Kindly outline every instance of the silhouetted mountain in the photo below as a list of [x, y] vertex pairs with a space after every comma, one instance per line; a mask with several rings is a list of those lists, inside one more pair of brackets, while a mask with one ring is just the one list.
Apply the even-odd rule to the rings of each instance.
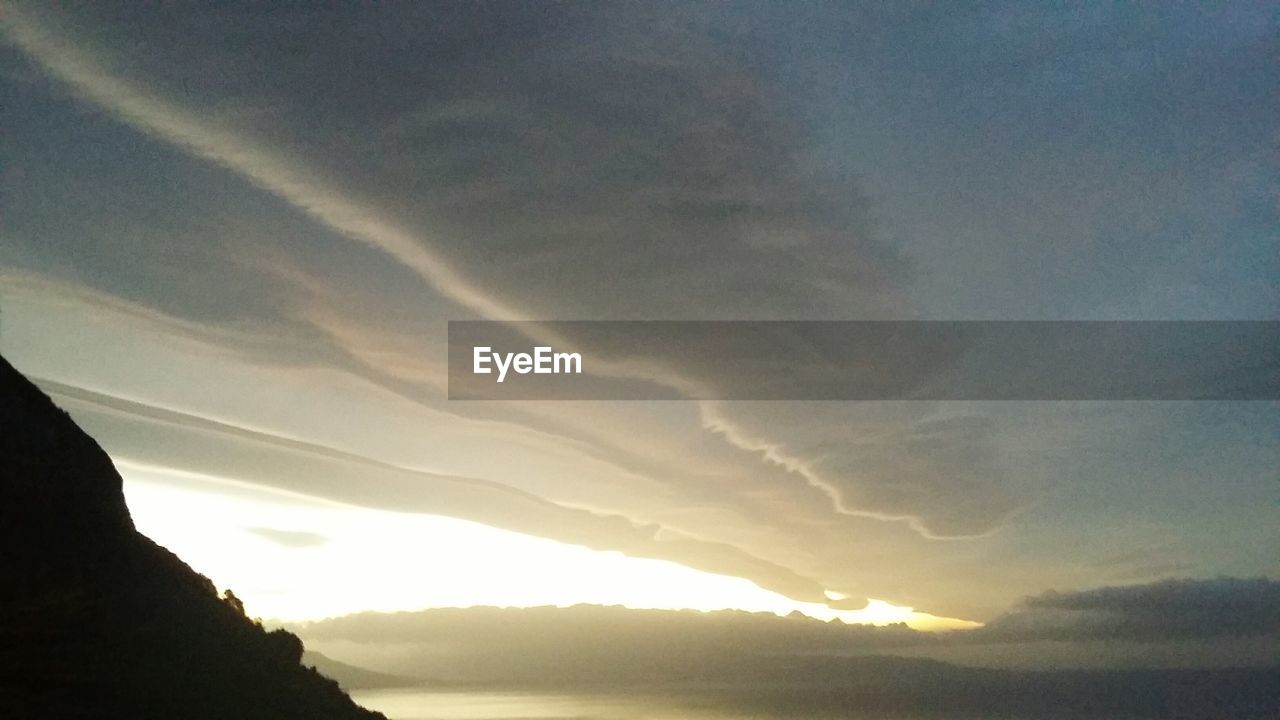
[[405, 687], [422, 685], [424, 680], [398, 676], [366, 669], [335, 660], [321, 653], [305, 649], [302, 658], [302, 664], [314, 668], [322, 675], [335, 681], [345, 690]]
[[383, 717], [356, 706], [332, 680], [301, 664], [302, 641], [284, 630], [268, 631], [246, 617], [234, 595], [219, 599], [212, 582], [135, 530], [122, 494], [122, 481], [107, 454], [41, 391], [0, 357], [0, 718], [248, 718], [367, 719]]
[[[904, 627], [876, 628], [759, 613], [643, 610], [585, 605], [565, 608], [455, 608], [393, 613], [364, 613], [293, 626], [295, 631], [319, 648], [353, 653], [349, 660], [401, 675], [439, 678], [454, 685], [488, 690], [611, 693], [687, 698], [694, 706], [720, 708], [726, 715], [771, 718], [866, 717], [1147, 718], [1280, 718], [1280, 667], [1112, 668], [1034, 670], [969, 667], [926, 657], [906, 657], [902, 654], [938, 652], [987, 639], [981, 632], [965, 631], [942, 635], [916, 632]], [[1145, 644], [1153, 663], [1161, 649]]]

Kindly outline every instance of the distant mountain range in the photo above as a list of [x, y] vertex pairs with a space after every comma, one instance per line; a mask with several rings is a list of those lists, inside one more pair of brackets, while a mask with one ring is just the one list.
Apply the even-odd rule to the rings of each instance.
[[234, 595], [219, 597], [212, 582], [136, 531], [124, 501], [121, 478], [103, 449], [4, 359], [0, 357], [0, 717], [13, 719], [124, 718], [369, 720], [383, 716], [359, 707], [330, 679], [302, 664], [303, 642], [286, 630], [267, 631], [246, 616]]
[[[800, 719], [825, 717], [1188, 718], [1280, 718], [1280, 668], [1273, 663], [1254, 666], [1152, 667], [1121, 666], [1044, 669], [975, 667], [940, 660], [927, 655], [981, 647], [989, 658], [1013, 651], [1053, 653], [1067, 643], [1032, 633], [1026, 645], [1008, 644], [1008, 633], [922, 633], [900, 625], [880, 628], [740, 611], [698, 612], [581, 605], [572, 607], [502, 608], [448, 608], [392, 613], [369, 612], [289, 626], [312, 646], [354, 663], [417, 681], [432, 690], [612, 694], [630, 697], [679, 698], [691, 707], [716, 707], [723, 716]], [[1081, 642], [1078, 651], [1104, 654], [1129, 640]], [[1166, 646], [1142, 641], [1148, 663], [1158, 664]], [[360, 688], [358, 675], [348, 687]]]
[[337, 682], [343, 690], [391, 688], [415, 686], [422, 687], [425, 680], [418, 678], [411, 678], [373, 671], [336, 660], [316, 651], [304, 650], [301, 661], [304, 666], [312, 667], [322, 675]]

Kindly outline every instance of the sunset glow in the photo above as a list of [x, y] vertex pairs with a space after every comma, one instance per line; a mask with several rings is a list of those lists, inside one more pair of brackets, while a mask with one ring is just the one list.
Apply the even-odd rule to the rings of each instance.
[[698, 571], [667, 561], [630, 557], [614, 551], [598, 551], [441, 516], [369, 510], [270, 491], [203, 476], [176, 476], [171, 472], [121, 463], [129, 505], [140, 530], [183, 557], [222, 588], [231, 588], [253, 616], [290, 621], [311, 620], [364, 611], [401, 611], [435, 607], [616, 605], [649, 609], [738, 610], [785, 615], [796, 611], [817, 619], [881, 625], [902, 622], [918, 630], [974, 628], [981, 624], [929, 615], [873, 598], [862, 610], [835, 610], [819, 603], [799, 602], [761, 588], [748, 580]]

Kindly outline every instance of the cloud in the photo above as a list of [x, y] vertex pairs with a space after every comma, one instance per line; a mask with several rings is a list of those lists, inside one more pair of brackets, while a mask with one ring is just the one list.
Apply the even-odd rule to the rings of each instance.
[[[628, 517], [560, 504], [502, 483], [419, 470], [336, 449], [177, 412], [50, 381], [38, 380], [42, 388], [68, 407], [111, 452], [115, 461], [153, 467], [173, 467], [214, 477], [233, 478], [354, 505], [395, 511], [441, 514], [596, 549], [620, 551], [632, 556], [671, 560], [699, 570], [751, 579], [761, 586], [797, 600], [822, 603], [826, 598], [821, 583], [728, 543], [703, 539], [660, 524], [638, 522]], [[113, 421], [103, 425], [104, 415]]]
[[[1129, 153], [1119, 161], [1133, 173], [1085, 172], [1131, 140], [1062, 148], [1054, 126], [1077, 116], [1054, 105], [1011, 105], [976, 126], [990, 74], [979, 61], [1000, 50], [983, 16], [966, 39], [950, 23], [858, 11], [854, 23], [874, 30], [875, 42], [849, 42], [850, 17], [790, 9], [778, 27], [761, 32], [780, 11], [719, 5], [675, 8], [455, 4], [312, 10], [85, 6], [63, 9], [6, 4], [3, 33], [27, 59], [57, 83], [23, 83], [8, 113], [23, 124], [4, 141], [43, 182], [13, 203], [3, 262], [44, 270], [183, 320], [152, 332], [205, 339], [199, 360], [174, 358], [164, 336], [124, 353], [99, 317], [101, 296], [85, 292], [72, 313], [85, 323], [29, 321], [25, 353], [45, 377], [237, 425], [462, 478], [482, 478], [562, 507], [585, 509], [758, 558], [715, 565], [811, 598], [819, 585], [956, 615], [986, 617], [1007, 598], [1064, 580], [1118, 537], [1089, 503], [1121, 507], [1136, 492], [1108, 480], [1125, 472], [1093, 466], [1091, 492], [1056, 493], [1047, 487], [1092, 454], [1059, 442], [1079, 418], [1034, 426], [1044, 437], [1028, 438], [1020, 412], [988, 407], [690, 403], [679, 408], [447, 404], [441, 398], [443, 320], [473, 317], [779, 319], [912, 317], [903, 291], [917, 271], [898, 243], [929, 249], [944, 271], [909, 289], [939, 299], [943, 314], [1073, 313], [1060, 287], [1098, 263], [1093, 251], [1127, 254], [1128, 243], [1099, 243], [1093, 219], [1152, 177], [1183, 177]], [[864, 161], [877, 193], [895, 190], [907, 231], [882, 235], [852, 165]], [[376, 489], [358, 483], [330, 488], [359, 503], [403, 497], [440, 509], [405, 474]], [[263, 369], [232, 398], [207, 390], [218, 370]], [[1210, 530], [1199, 570], [1230, 554], [1236, 535]], [[1252, 472], [1275, 464], [1255, 457], [1221, 461], [1204, 472]], [[1146, 435], [1124, 449], [1130, 465], [1157, 465]], [[275, 460], [266, 483], [317, 484]], [[503, 511], [485, 517], [559, 531], [555, 523]], [[1009, 522], [1040, 493], [1052, 501], [1024, 525]], [[622, 538], [615, 550], [667, 552], [671, 545]], [[989, 538], [1002, 529], [1015, 536], [997, 564], [1000, 539], [945, 543], [933, 539]], [[1080, 519], [1079, 543], [1066, 548], [1055, 531]], [[348, 393], [352, 379], [386, 392]], [[1093, 282], [1068, 289], [1099, 301]], [[150, 280], [134, 293], [119, 289], [140, 276]], [[1111, 102], [1095, 120], [1117, 119]]]
[[1226, 637], [1261, 636], [1280, 633], [1280, 581], [1264, 578], [1220, 578], [1209, 580], [1166, 580], [1143, 585], [1114, 586], [1074, 592], [1049, 592], [1028, 598], [1012, 610], [990, 622], [978, 635], [994, 640], [1030, 641], [1035, 640], [1083, 641], [1088, 640], [1124, 640], [1150, 642]]
[[[65, 40], [53, 19], [24, 11], [9, 12], [5, 26], [10, 39], [75, 93], [150, 135], [231, 170], [337, 234], [384, 252], [445, 299], [487, 318], [560, 317], [844, 318], [902, 312], [895, 286], [908, 272], [905, 260], [875, 236], [860, 190], [847, 179], [825, 173], [807, 150], [806, 132], [761, 73], [694, 25], [708, 20], [693, 12], [686, 27], [652, 18], [569, 12], [561, 19], [574, 33], [523, 12], [508, 20], [528, 27], [494, 27], [495, 17], [455, 10], [450, 23], [428, 23], [430, 38], [457, 51], [437, 54], [420, 45], [406, 52], [432, 54], [429, 66], [407, 63], [387, 45], [350, 47], [351, 37], [325, 38], [338, 44], [304, 64], [283, 56], [266, 79], [198, 27], [167, 67], [135, 57], [141, 76], [199, 78], [213, 108], [270, 108], [262, 113], [201, 112], [110, 69], [119, 57]], [[798, 496], [815, 488], [834, 513], [906, 522], [928, 537], [972, 536], [990, 532], [1016, 505], [998, 468], [953, 466], [898, 476], [890, 459], [848, 452], [848, 441], [871, 423], [838, 409], [797, 405], [790, 428], [746, 407], [716, 409], [703, 427], [756, 457], [762, 481], [784, 467]], [[325, 338], [396, 377], [417, 378], [411, 342], [395, 355], [370, 356], [350, 333]], [[316, 306], [314, 286], [295, 318], [328, 329], [368, 326], [366, 318], [344, 318], [352, 309]], [[253, 32], [267, 46], [275, 32], [320, 32], [285, 21], [252, 22]], [[360, 16], [392, 35], [418, 26], [420, 17]], [[478, 36], [520, 58], [497, 73], [490, 64], [495, 50], [465, 49]], [[361, 124], [379, 130], [356, 138], [337, 131], [359, 108]], [[143, 22], [133, 30], [163, 49], [171, 35]], [[360, 76], [379, 82], [378, 102], [364, 103]], [[215, 12], [201, 23], [231, 23], [235, 18]], [[310, 278], [328, 283], [340, 277], [331, 268]], [[224, 68], [215, 81], [203, 69]]]
[[978, 537], [990, 533], [1024, 504], [1011, 488], [1010, 471], [1001, 452], [1002, 435], [1010, 429], [1007, 413], [984, 412], [936, 403], [758, 403], [704, 404], [705, 426], [725, 436], [735, 446], [758, 451], [771, 462], [792, 470], [830, 498], [839, 514], [903, 522], [930, 539]]
[[273, 528], [254, 527], [245, 529], [283, 547], [293, 548], [312, 547], [322, 545], [328, 542], [328, 538], [323, 535], [311, 532], [282, 530]]
[[7, 37], [51, 74], [68, 85], [83, 98], [106, 109], [140, 129], [238, 173], [257, 186], [271, 192], [320, 223], [355, 240], [374, 246], [412, 269], [444, 295], [491, 318], [517, 319], [522, 315], [477, 288], [431, 252], [419, 238], [356, 203], [298, 165], [296, 158], [285, 158], [266, 147], [201, 118], [198, 114], [143, 90], [127, 80], [102, 71], [102, 63], [50, 32], [22, 11], [6, 5], [3, 26]]

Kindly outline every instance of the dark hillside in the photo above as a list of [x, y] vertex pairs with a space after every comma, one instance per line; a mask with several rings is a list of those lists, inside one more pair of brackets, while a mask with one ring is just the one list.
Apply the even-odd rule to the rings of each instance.
[[235, 598], [218, 598], [212, 582], [135, 530], [124, 501], [121, 479], [105, 451], [37, 388], [0, 357], [0, 718], [299, 718], [368, 719], [382, 716], [357, 707], [333, 682], [299, 663], [303, 648], [297, 637], [283, 630], [268, 632], [244, 615]]

